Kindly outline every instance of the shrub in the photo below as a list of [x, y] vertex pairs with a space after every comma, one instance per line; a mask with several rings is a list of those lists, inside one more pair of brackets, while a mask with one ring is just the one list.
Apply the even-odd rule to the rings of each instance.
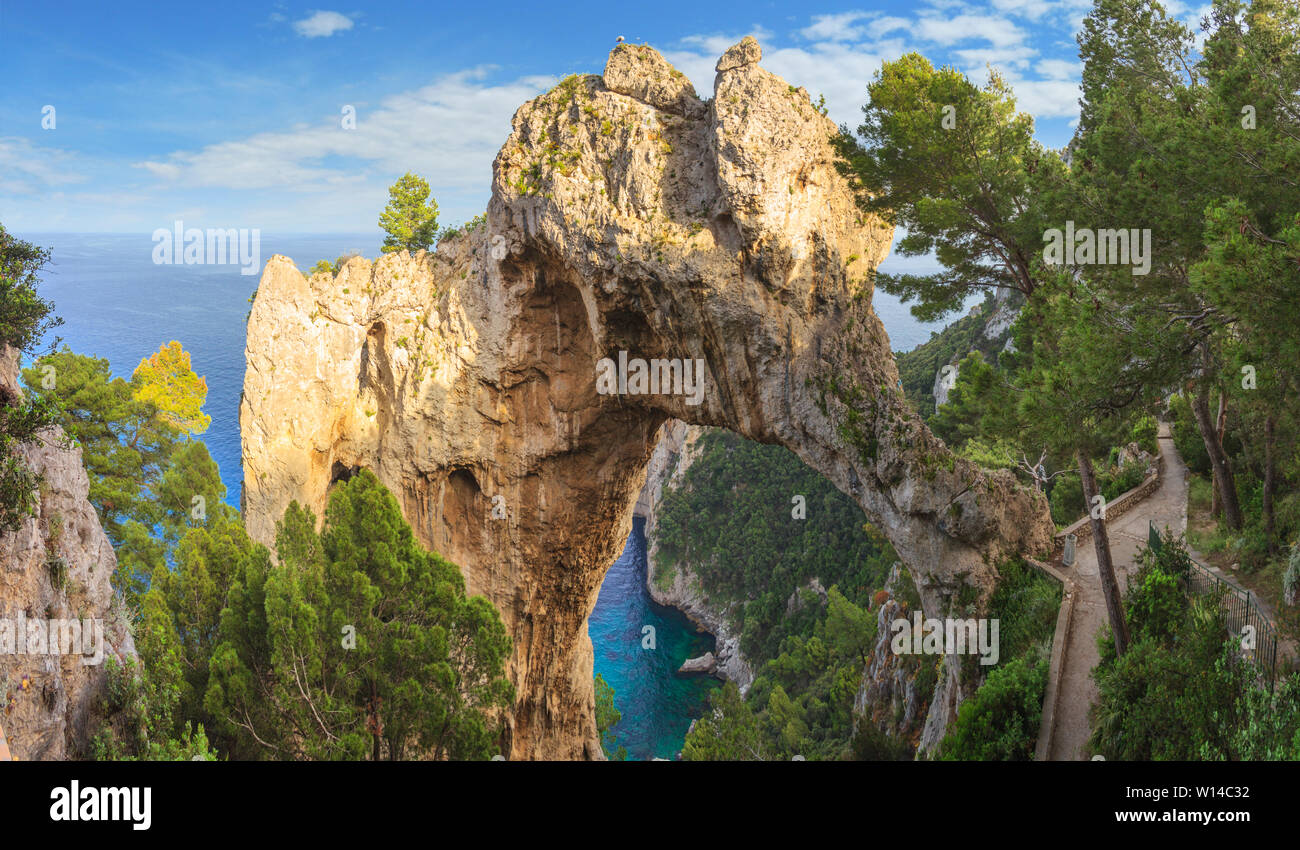
[[1201, 475], [1210, 475], [1211, 469], [1208, 454], [1192, 413], [1189, 401], [1181, 395], [1175, 395], [1170, 402], [1170, 410], [1173, 417], [1172, 434], [1176, 449], [1190, 470]]
[[1158, 434], [1158, 424], [1154, 416], [1148, 415], [1140, 418], [1134, 425], [1130, 435], [1130, 440], [1137, 443], [1139, 447], [1153, 454], [1159, 454], [1159, 450], [1157, 438]]
[[889, 735], [867, 719], [863, 717], [852, 740], [851, 751], [854, 759], [861, 761], [909, 761], [913, 758], [912, 748], [906, 739]]
[[999, 619], [999, 666], [1036, 651], [1048, 651], [1054, 635], [1061, 597], [1061, 587], [1059, 583], [1026, 564], [1022, 559], [1015, 559], [999, 565], [999, 583], [990, 599], [988, 617]]
[[1027, 761], [1033, 758], [1041, 716], [1042, 703], [1048, 675], [1048, 665], [1046, 660], [1019, 658], [995, 669], [975, 694], [962, 705], [952, 731], [943, 739], [940, 749], [942, 760], [974, 760]]
[[1070, 473], [1061, 476], [1055, 480], [1049, 495], [1049, 505], [1053, 521], [1059, 526], [1067, 526], [1079, 519], [1085, 513], [1082, 486], [1078, 474]]
[[1146, 476], [1145, 469], [1142, 464], [1134, 461], [1127, 463], [1120, 469], [1110, 469], [1098, 475], [1098, 485], [1101, 493], [1108, 502], [1112, 501], [1142, 483]]

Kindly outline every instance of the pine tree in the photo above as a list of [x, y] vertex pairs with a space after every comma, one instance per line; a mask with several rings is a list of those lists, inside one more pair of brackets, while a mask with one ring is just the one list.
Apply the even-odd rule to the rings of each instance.
[[429, 185], [423, 178], [408, 172], [396, 181], [389, 189], [389, 201], [379, 220], [379, 225], [386, 234], [381, 251], [387, 253], [405, 250], [412, 252], [429, 249], [437, 235], [438, 208], [435, 200], [431, 198]]

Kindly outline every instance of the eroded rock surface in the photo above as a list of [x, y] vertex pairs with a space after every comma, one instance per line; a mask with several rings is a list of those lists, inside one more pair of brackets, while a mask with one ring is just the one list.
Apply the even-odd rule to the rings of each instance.
[[[0, 617], [9, 627], [0, 626], [0, 719], [13, 755], [22, 761], [87, 757], [106, 678], [103, 661], [114, 656], [120, 663], [135, 656], [134, 643], [110, 581], [116, 565], [116, 556], [87, 497], [90, 487], [80, 448], [67, 445], [56, 426], [40, 433], [38, 439], [20, 446], [16, 453], [40, 479], [35, 515], [24, 519], [16, 530], [0, 536]], [[48, 625], [51, 619], [89, 623], [102, 620], [103, 656], [98, 664], [84, 664], [81, 649], [93, 649], [95, 640], [84, 641], [70, 654], [49, 654]], [[0, 404], [19, 399], [18, 351], [0, 345]], [[30, 630], [35, 620], [44, 631], [43, 641]], [[21, 618], [28, 640], [20, 640], [17, 630]], [[58, 649], [73, 649], [74, 641], [70, 640]]]
[[[917, 575], [928, 611], [965, 580], [987, 591], [1002, 554], [1046, 549], [1052, 529], [1045, 502], [1004, 472], [988, 473], [952, 456], [912, 413], [903, 399], [887, 336], [871, 307], [870, 273], [888, 253], [891, 228], [862, 217], [832, 158], [833, 125], [802, 91], [761, 68], [757, 43], [746, 40], [722, 57], [711, 102], [698, 101], [687, 83], [651, 48], [622, 45], [612, 53], [604, 76], [575, 76], [520, 108], [496, 161], [486, 224], [427, 253], [350, 260], [337, 276], [305, 277], [283, 256], [266, 266], [249, 322], [242, 416], [245, 518], [254, 538], [270, 543], [276, 521], [293, 498], [321, 512], [331, 481], [358, 467], [370, 467], [397, 495], [420, 540], [461, 564], [471, 592], [486, 594], [498, 607], [516, 642], [510, 673], [519, 691], [507, 744], [510, 758], [599, 758], [592, 683], [592, 650], [585, 626], [604, 573], [622, 549], [660, 427], [667, 420], [727, 427], [750, 439], [785, 445], [855, 499]], [[597, 362], [627, 358], [699, 359], [706, 370], [701, 403], [679, 394], [601, 395], [597, 390]]]

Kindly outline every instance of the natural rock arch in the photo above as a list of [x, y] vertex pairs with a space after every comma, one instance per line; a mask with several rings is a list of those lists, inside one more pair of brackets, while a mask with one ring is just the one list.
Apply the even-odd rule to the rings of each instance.
[[[321, 512], [334, 465], [370, 467], [396, 495], [421, 541], [462, 565], [470, 592], [486, 594], [500, 610], [516, 644], [509, 672], [518, 689], [509, 742], [510, 758], [601, 758], [594, 723], [591, 645], [584, 627], [605, 572], [621, 551], [660, 425], [669, 418], [732, 429], [747, 438], [786, 446], [856, 500], [918, 575], [924, 606], [933, 614], [962, 581], [988, 590], [1001, 556], [1047, 548], [1052, 529], [1044, 500], [1005, 472], [989, 473], [951, 455], [903, 401], [887, 336], [871, 308], [870, 272], [884, 259], [893, 233], [877, 220], [863, 220], [833, 159], [833, 124], [814, 108], [806, 94], [759, 67], [758, 44], [747, 38], [721, 58], [712, 102], [700, 102], [685, 78], [648, 47], [616, 47], [603, 76], [572, 77], [519, 109], [496, 164], [487, 223], [426, 253], [350, 259], [337, 275], [304, 278], [287, 258], [276, 256], [267, 264], [250, 319], [242, 419], [245, 519], [254, 538], [271, 543], [275, 521], [293, 498]], [[624, 351], [632, 358], [702, 359], [708, 376], [701, 404], [676, 395], [600, 395], [596, 389], [596, 362]], [[951, 685], [936, 698], [937, 723], [944, 723], [957, 693]], [[389, 375], [390, 387], [357, 380], [361, 375]], [[362, 350], [385, 368], [362, 370]]]

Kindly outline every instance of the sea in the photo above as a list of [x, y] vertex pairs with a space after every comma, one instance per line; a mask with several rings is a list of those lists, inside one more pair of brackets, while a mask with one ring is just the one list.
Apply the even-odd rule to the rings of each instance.
[[[202, 438], [220, 468], [229, 504], [239, 506], [241, 473], [238, 411], [244, 374], [245, 326], [259, 275], [242, 275], [238, 265], [156, 265], [151, 234], [14, 232], [15, 237], [52, 249], [52, 261], [42, 276], [41, 295], [52, 302], [65, 324], [52, 333], [75, 352], [107, 359], [114, 374], [128, 378], [142, 360], [172, 340], [178, 340], [191, 355], [194, 371], [207, 379], [208, 395], [204, 410], [213, 420]], [[595, 653], [595, 669], [613, 688], [622, 718], [612, 731], [630, 759], [673, 758], [680, 752], [689, 724], [707, 708], [708, 693], [720, 684], [711, 676], [676, 674], [683, 660], [712, 650], [712, 637], [697, 630], [681, 613], [655, 604], [646, 591], [646, 543], [642, 522], [637, 520], [621, 555], [607, 573], [588, 626]], [[345, 254], [380, 255], [381, 234], [261, 234], [261, 263], [274, 254], [287, 255], [304, 271], [321, 259], [333, 260]], [[896, 350], [910, 350], [942, 328], [942, 323], [920, 323], [898, 299], [878, 291], [872, 300]], [[654, 649], [647, 648], [646, 637], [652, 633]]]

